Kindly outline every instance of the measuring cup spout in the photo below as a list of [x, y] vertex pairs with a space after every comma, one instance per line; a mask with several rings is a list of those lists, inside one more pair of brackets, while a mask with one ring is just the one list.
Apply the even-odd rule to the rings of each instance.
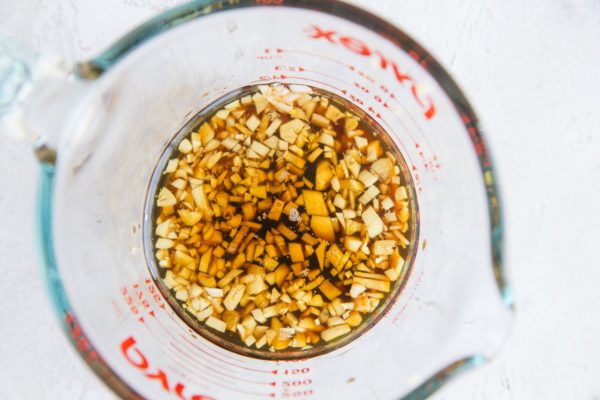
[[39, 52], [16, 38], [0, 36], [0, 133], [31, 143], [40, 162], [54, 163], [56, 158], [56, 150], [60, 134], [69, 118], [72, 109], [81, 93], [80, 84], [70, 77], [71, 68], [60, 58]]

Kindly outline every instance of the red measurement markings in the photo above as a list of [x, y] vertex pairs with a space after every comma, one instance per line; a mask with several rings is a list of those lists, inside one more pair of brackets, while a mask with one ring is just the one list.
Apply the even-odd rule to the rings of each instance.
[[[186, 329], [181, 326], [181, 320], [174, 317], [171, 312], [166, 309], [166, 305], [162, 296], [158, 289], [152, 280], [147, 278], [144, 282], [146, 285], [147, 290], [152, 298], [167, 315], [178, 327], [181, 330], [187, 333], [193, 334], [192, 330], [188, 328]], [[150, 316], [155, 317], [154, 309], [148, 312]], [[227, 354], [223, 354], [224, 356], [232, 359], [237, 360], [236, 358], [231, 356]], [[159, 321], [155, 321], [166, 331], [168, 331]], [[143, 319], [139, 322], [144, 322]]]
[[[172, 330], [162, 324], [158, 318], [154, 318], [155, 323], [169, 336], [177, 343], [181, 343], [178, 337], [173, 334]], [[169, 311], [165, 310], [165, 311], [169, 317], [180, 330], [184, 330], [186, 334], [192, 333], [187, 331], [181, 326], [182, 321], [174, 318]], [[239, 361], [233, 357], [226, 354], [222, 355], [226, 357], [234, 360], [239, 362], [243, 361]], [[179, 335], [185, 339], [185, 336], [182, 334]], [[206, 351], [201, 350], [205, 353], [211, 355], [211, 354], [206, 352]], [[215, 355], [213, 357], [218, 359]], [[143, 320], [140, 322], [144, 322]]]
[[309, 367], [305, 367], [303, 368], [289, 369], [285, 369], [278, 371], [274, 371], [275, 374], [284, 375], [293, 375], [306, 374], [310, 373], [310, 369]]
[[[422, 192], [422, 186], [420, 180], [420, 176], [417, 170], [416, 164], [414, 162], [411, 158], [407, 148], [389, 124], [373, 106], [366, 106], [365, 109], [375, 117], [381, 120], [384, 125], [388, 127], [387, 132], [393, 133], [393, 136], [397, 138], [400, 145], [404, 151], [403, 152], [412, 167], [412, 170], [414, 174], [415, 185], [417, 188], [418, 192]], [[354, 102], [364, 107], [366, 102], [359, 97], [349, 92], [348, 97]], [[354, 86], [366, 94], [370, 94], [370, 90], [359, 83], [355, 81]], [[417, 143], [410, 133], [410, 132], [397, 115], [396, 117], [404, 129], [413, 141]], [[376, 95], [372, 97], [376, 100], [382, 100], [380, 96]], [[419, 153], [420, 157], [423, 158], [422, 152]], [[388, 108], [387, 104], [383, 105]]]
[[[176, 318], [167, 310], [162, 296], [159, 292], [158, 289], [150, 279], [145, 279], [146, 288], [153, 299], [159, 306], [177, 326], [187, 334], [192, 332], [184, 329], [181, 325], [182, 321]], [[141, 287], [138, 283], [134, 283], [132, 286], [136, 298], [142, 303], [144, 308], [149, 308], [150, 306], [145, 297]], [[128, 287], [123, 287], [122, 292], [126, 300], [126, 303], [135, 309], [134, 314], [138, 315], [141, 309], [134, 304], [134, 299], [129, 293]], [[154, 320], [158, 326], [168, 334], [175, 342], [179, 342], [179, 339], [166, 327], [161, 323], [159, 319], [154, 318]], [[221, 355], [239, 363], [244, 363], [244, 360], [240, 360], [227, 354], [223, 354]], [[225, 361], [206, 351], [202, 350], [201, 351], [215, 359]], [[272, 373], [272, 371], [265, 371], [257, 370], [240, 366], [241, 368], [258, 372], [265, 372]], [[154, 310], [150, 310], [148, 315], [155, 317]], [[141, 323], [145, 324], [144, 317], [137, 318]], [[150, 328], [149, 330], [154, 334]], [[184, 338], [186, 338], [182, 335], [180, 336]]]
[[[182, 365], [180, 361], [183, 355], [192, 365], [196, 369], [187, 371], [193, 375], [191, 376], [197, 377], [199, 373], [203, 373], [201, 378], [215, 385], [230, 389], [230, 387], [220, 385], [224, 382], [236, 384], [223, 379], [230, 378], [236, 381], [244, 381], [248, 383], [259, 383], [272, 386], [276, 386], [274, 384], [247, 380], [238, 376], [233, 376], [225, 373], [217, 369], [209, 367], [205, 364], [200, 362], [201, 358], [192, 357], [188, 349], [181, 349], [181, 343], [177, 341], [172, 335], [169, 335], [174, 341], [169, 340], [165, 341], [161, 335], [156, 333], [146, 325], [150, 334], [152, 335], [160, 347], [162, 353], [166, 355], [173, 364], [184, 369], [186, 364]], [[225, 365], [209, 360], [205, 360], [215, 365], [224, 368], [227, 372], [231, 372], [231, 369]], [[177, 355], [168, 351], [171, 348], [181, 355]], [[218, 379], [216, 382], [208, 378]]]
[[[156, 323], [176, 342], [168, 342], [170, 346], [183, 356], [198, 365], [198, 367], [203, 368], [217, 375], [218, 379], [227, 378], [253, 384], [271, 386], [275, 387], [278, 382], [263, 382], [253, 381], [237, 376], [231, 375], [210, 367], [203, 363], [198, 359], [193, 357], [180, 348], [176, 337], [164, 326], [159, 321], [155, 319]], [[275, 375], [286, 376], [301, 374], [309, 374], [310, 368], [303, 368], [276, 370], [259, 370], [231, 363], [203, 350], [191, 342], [181, 335], [184, 340], [208, 356], [226, 365], [233, 366], [250, 371], [267, 373]], [[293, 388], [312, 383], [312, 379], [306, 378], [299, 380], [282, 381], [282, 387]], [[246, 392], [237, 390], [241, 393], [265, 397], [275, 397], [274, 393], [266, 394], [262, 393]], [[298, 393], [309, 393], [305, 390], [303, 391], [285, 392], [284, 396], [298, 397]], [[152, 285], [152, 281], [146, 279], [145, 283], [149, 285], [149, 292], [158, 294], [156, 288]], [[162, 342], [161, 338], [146, 324], [144, 324], [159, 343]], [[212, 381], [210, 382], [225, 389], [236, 390]], [[139, 285], [135, 284], [131, 286], [135, 289], [139, 289]], [[172, 361], [178, 360], [179, 357], [172, 356]], [[154, 300], [160, 301], [164, 305], [160, 296]], [[136, 295], [141, 301], [144, 296]], [[187, 371], [193, 374], [199, 371]], [[222, 367], [227, 368], [229, 373], [231, 371], [227, 366]], [[166, 349], [163, 342], [162, 348]], [[179, 363], [175, 363], [179, 366], [183, 368]], [[220, 365], [218, 362], [214, 365]]]
[[310, 373], [310, 368], [306, 367], [305, 368], [285, 369], [280, 371], [280, 375], [285, 379], [280, 382], [282, 389], [282, 398], [290, 398], [307, 397], [313, 395], [314, 391], [306, 387], [308, 387], [314, 383], [309, 377], [305, 376]]
[[193, 363], [201, 367], [227, 378], [232, 379], [235, 381], [239, 381], [251, 384], [270, 386], [276, 386], [276, 382], [255, 381], [243, 378], [239, 376], [234, 376], [224, 373], [198, 361], [198, 360], [192, 357], [187, 353], [182, 350], [175, 344], [170, 342], [171, 346], [179, 353], [184, 357], [188, 359]]
[[[167, 312], [165, 303], [162, 295], [157, 287], [151, 279], [146, 278], [144, 281], [147, 290], [154, 303], [158, 305], [163, 311]], [[156, 311], [152, 310], [148, 312], [150, 316], [155, 317], [155, 312]]]
[[375, 84], [375, 79], [371, 76], [365, 72], [356, 68], [356, 67], [352, 65], [348, 65], [349, 69], [356, 73], [363, 78], [372, 84]]
[[185, 395], [186, 388], [184, 383], [173, 380], [175, 379], [162, 369], [153, 365], [138, 346], [136, 341], [133, 336], [130, 336], [121, 342], [120, 350], [123, 356], [129, 364], [135, 368], [148, 380], [159, 384], [163, 391], [175, 395], [182, 400], [215, 400], [211, 397], [201, 394]]
[[[355, 71], [360, 75], [360, 76], [368, 81], [372, 84], [374, 84], [376, 80], [369, 75], [362, 71], [358, 70]], [[350, 67], [350, 69], [355, 70], [355, 68], [354, 67]]]
[[292, 387], [307, 386], [312, 384], [312, 380], [310, 379], [304, 379], [302, 380], [284, 381], [280, 382], [282, 383], [282, 387], [287, 388]]
[[321, 85], [329, 87], [338, 91], [345, 95], [347, 94], [347, 90], [331, 84], [322, 81], [304, 77], [296, 76], [290, 76], [282, 74], [280, 75], [266, 75], [260, 76], [258, 80], [252, 82], [250, 83], [263, 82], [277, 80], [284, 80], [288, 79], [301, 80], [317, 83]]
[[[224, 381], [216, 381], [209, 379], [205, 375], [200, 378], [208, 384], [216, 386], [226, 390], [247, 395], [255, 396], [260, 397], [275, 397], [275, 393], [271, 392], [267, 393], [256, 392], [243, 390], [237, 386], [243, 386], [238, 384]], [[188, 373], [192, 375], [197, 377], [199, 371], [193, 369], [189, 366], [183, 363], [179, 363], [173, 362], [173, 364]]]
[[378, 50], [373, 48], [360, 39], [345, 35], [333, 30], [327, 30], [315, 25], [308, 27], [309, 38], [329, 42], [330, 44], [342, 46], [353, 53], [365, 57], [375, 57], [378, 62], [379, 67], [383, 70], [391, 70], [396, 81], [403, 87], [409, 90], [414, 100], [422, 110], [426, 119], [430, 119], [434, 117], [436, 113], [436, 108], [433, 100], [430, 95], [421, 93], [416, 81], [411, 75], [404, 71], [400, 65], [395, 61], [390, 59]]
[[323, 54], [302, 50], [284, 49], [278, 48], [274, 50], [279, 54], [284, 53], [297, 54], [301, 55], [315, 57], [330, 61], [336, 64], [345, 66], [349, 68], [349, 64], [332, 57], [327, 56]]
[[[390, 110], [409, 136], [410, 136], [417, 148], [420, 148], [419, 144], [398, 114], [391, 107], [383, 97], [384, 96], [394, 101], [405, 113], [419, 132], [433, 157], [427, 158], [421, 151], [419, 155], [423, 163], [425, 170], [435, 170], [440, 168], [437, 158], [430, 143], [428, 138], [423, 131], [420, 126], [412, 115], [407, 109], [390, 90], [387, 86], [380, 84], [377, 85], [375, 90], [381, 91], [383, 95], [375, 94], [371, 98], [385, 109]], [[370, 76], [364, 72], [359, 70], [350, 65], [350, 69], [366, 80], [371, 84], [375, 84], [375, 80]], [[361, 91], [365, 94], [369, 94], [373, 91], [361, 83], [354, 81], [353, 86]], [[364, 102], [359, 103], [364, 105]]]
[[150, 304], [146, 298], [145, 297], [144, 292], [138, 283], [132, 284], [132, 288], [136, 297], [143, 308], [143, 309], [148, 310], [150, 309]]
[[[415, 148], [424, 168], [424, 170], [430, 172], [434, 172], [440, 169], [440, 164], [437, 155], [435, 155], [427, 137], [422, 131], [418, 124], [413, 120], [413, 122], [417, 128], [420, 132], [422, 137], [429, 149], [431, 156], [428, 157], [422, 149], [421, 144], [417, 141], [400, 116], [397, 115], [393, 110], [392, 113], [397, 121], [401, 124], [404, 130], [407, 134], [413, 140]], [[434, 174], [433, 178], [437, 180], [437, 175]], [[407, 110], [406, 112], [409, 116], [410, 115]]]
[[[373, 106], [367, 106], [366, 109], [369, 112], [375, 117], [381, 120], [383, 124], [387, 126], [387, 131], [393, 134], [398, 140], [409, 162], [412, 167], [412, 170], [414, 174], [415, 182], [418, 192], [422, 192], [422, 186], [420, 181], [420, 177], [416, 165], [411, 158], [407, 148], [394, 131], [390, 125]], [[365, 101], [359, 97], [349, 92], [348, 96], [353, 102], [362, 106], [365, 106]], [[356, 81], [354, 86], [360, 89], [365, 93], [368, 94], [369, 90], [357, 82]], [[418, 144], [412, 136], [402, 121], [396, 116], [411, 139], [418, 145]], [[423, 155], [423, 151], [418, 154], [423, 160], [426, 166]], [[377, 94], [373, 97], [381, 99]], [[435, 157], [436, 161], [437, 157]]]
[[273, 81], [284, 80], [288, 78], [289, 77], [283, 74], [276, 75], [262, 75], [258, 77], [258, 79], [250, 83], [262, 82]]
[[282, 398], [284, 399], [299, 398], [305, 398], [314, 395], [314, 391], [309, 389], [310, 390], [304, 390], [289, 392], [283, 392], [282, 394]]
[[189, 341], [185, 336], [181, 335], [179, 336], [195, 348], [203, 353], [216, 360], [230, 366], [254, 372], [270, 374], [277, 374], [277, 370], [270, 370], [256, 369], [237, 364], [220, 358], [206, 351], [194, 343]]
[[417, 192], [420, 193], [421, 193], [423, 189], [422, 188], [421, 181], [419, 173], [415, 173], [414, 177], [415, 185], [417, 188]]
[[356, 82], [353, 82], [353, 86], [361, 91], [366, 94], [369, 94], [370, 92], [370, 90], [369, 89], [358, 82], [354, 81]]
[[288, 76], [285, 78], [294, 79], [305, 80], [307, 81], [316, 83], [329, 87], [338, 91], [345, 95], [347, 94], [347, 90], [331, 84], [322, 81], [304, 77], [294, 76]]
[[[419, 132], [421, 136], [425, 142], [430, 152], [434, 155], [433, 147], [429, 141], [428, 136], [424, 132], [412, 114], [408, 110], [402, 102], [396, 97], [394, 93], [389, 90], [384, 84], [379, 85], [379, 89], [383, 92], [387, 94], [389, 98], [393, 100], [404, 112], [408, 117]], [[386, 108], [390, 108], [388, 104], [384, 101], [383, 106]]]
[[[190, 329], [188, 328], [186, 329], [182, 324], [182, 320], [175, 317], [165, 308], [163, 303], [161, 306], [169, 318], [173, 321], [180, 331], [182, 331], [186, 334], [191, 334], [195, 333]], [[172, 335], [171, 330], [167, 329], [157, 318], [156, 323], [171, 336], [174, 340], [179, 341], [176, 337]], [[219, 354], [225, 357], [240, 363], [245, 363], [245, 360], [240, 360], [229, 354], [225, 353], [219, 352]], [[205, 348], [210, 348], [204, 344], [200, 342]]]
[[150, 296], [159, 307], [163, 308], [165, 307], [161, 307], [164, 305], [164, 300], [160, 292], [151, 279], [145, 279], [144, 283], [146, 284], [147, 291], [149, 292]]
[[310, 69], [306, 69], [305, 67], [299, 66], [294, 66], [278, 65], [273, 68], [277, 71], [298, 72], [305, 72], [319, 75], [325, 77], [329, 79], [335, 80], [349, 87], [349, 84], [341, 79], [335, 76], [331, 75], [318, 71]]
[[[181, 357], [170, 351], [171, 346], [174, 350], [179, 350], [176, 344], [169, 341], [162, 340], [161, 336], [156, 334], [150, 329], [148, 329], [149, 331], [156, 341], [156, 343], [159, 347], [161, 352], [171, 363], [174, 366], [184, 369], [184, 365], [180, 364]], [[214, 381], [208, 378], [210, 377], [218, 380], [217, 382], [222, 381], [223, 377], [220, 372], [216, 377], [203, 369], [205, 365], [200, 365], [196, 362], [193, 368], [198, 368], [190, 372], [192, 379], [188, 378], [188, 379], [193, 380], [199, 378], [204, 381], [219, 385]], [[180, 374], [185, 377], [188, 375]]]
[[[189, 343], [193, 346], [200, 349], [204, 353], [216, 359], [220, 360], [218, 357], [204, 350], [210, 349], [210, 347], [199, 341], [197, 346], [186, 339], [186, 335], [193, 333], [193, 331], [184, 329], [182, 325], [181, 326], [182, 321], [172, 316], [171, 313], [165, 310], [168, 316], [175, 324], [179, 329], [185, 333], [185, 335], [180, 333], [179, 336]], [[160, 327], [163, 330], [176, 342], [180, 342], [178, 337], [174, 336], [173, 332], [162, 324], [159, 319], [155, 319], [156, 322]], [[216, 352], [221, 356], [228, 358], [238, 363], [245, 363], [245, 360], [240, 360], [226, 353]]]
[[351, 93], [348, 96], [351, 100], [357, 104], [361, 105], [361, 106], [365, 104], [363, 100], [360, 98]]
[[408, 160], [412, 170], [414, 178], [414, 184], [418, 192], [422, 192], [422, 188], [418, 171], [416, 165], [411, 158], [406, 147], [403, 142], [386, 120], [382, 120], [382, 122], [387, 128], [387, 132], [391, 132], [394, 137], [398, 138], [398, 142], [404, 151], [403, 153]]
[[281, 65], [277, 65], [273, 68], [277, 71], [284, 71], [301, 72], [305, 71], [305, 68], [301, 66], [295, 66]]
[[[418, 154], [425, 171], [434, 171], [439, 169], [440, 165], [427, 136], [425, 135], [420, 126], [404, 106], [389, 90], [385, 85], [380, 85], [378, 89], [380, 90], [391, 99], [395, 100], [408, 116], [417, 128], [433, 156], [428, 158], [422, 150], [418, 151]], [[416, 149], [420, 149], [420, 144], [413, 136], [400, 116], [392, 109], [380, 94], [374, 94], [371, 98], [382, 107], [391, 111], [395, 119], [399, 122], [403, 129], [415, 144]], [[371, 89], [360, 83], [355, 81], [353, 86], [366, 95], [371, 95]], [[375, 80], [363, 72], [357, 70], [353, 67], [349, 68], [354, 71], [371, 83], [375, 83]], [[350, 93], [350, 98], [358, 104], [363, 105], [365, 104], [363, 100]], [[381, 114], [376, 111], [373, 107], [368, 107], [368, 110], [377, 117], [381, 119]]]
[[[170, 361], [173, 365], [184, 370], [194, 378], [198, 378], [198, 375], [201, 374], [201, 379], [209, 383], [222, 388], [246, 394], [255, 395], [263, 397], [273, 397], [271, 392], [270, 394], [249, 392], [237, 389], [234, 382], [224, 381], [224, 377], [232, 378], [236, 381], [252, 382], [242, 378], [229, 375], [215, 369], [207, 367], [181, 349], [179, 342], [163, 341], [161, 335], [156, 333], [146, 325], [145, 325], [160, 347], [161, 351]], [[188, 369], [187, 364], [181, 362], [181, 356], [175, 354], [168, 351], [171, 347], [180, 354], [186, 357], [195, 364], [192, 366], [199, 369]], [[265, 384], [271, 386], [276, 386], [275, 382]], [[222, 385], [224, 382], [233, 385], [231, 386]], [[214, 363], [214, 365], [220, 366], [220, 363]], [[225, 365], [221, 368], [227, 368]]]
[[145, 290], [137, 283], [133, 283], [130, 288], [124, 285], [121, 289], [121, 294], [131, 313], [138, 318], [139, 322], [145, 323], [144, 316], [146, 313], [152, 317], [154, 317], [155, 313], [149, 301], [147, 300]]
[[125, 286], [121, 288], [121, 294], [131, 313], [143, 322], [143, 318], [140, 311], [139, 307], [135, 304], [134, 298], [130, 293], [127, 287]]
[[281, 52], [276, 49], [264, 48], [262, 54], [257, 55], [257, 59], [262, 60], [278, 60], [283, 58], [280, 54]]
[[[423, 151], [419, 151], [419, 155], [422, 161], [425, 171], [433, 172], [434, 174], [432, 179], [437, 180], [437, 175], [434, 173], [441, 168], [436, 155], [432, 155], [434, 156], [432, 157], [427, 158]], [[418, 147], [418, 142], [417, 144], [417, 149]]]
[[[411, 120], [413, 124], [417, 129], [428, 148], [428, 151], [432, 154], [429, 158], [423, 150], [419, 150], [418, 153], [425, 171], [435, 172], [441, 168], [438, 158], [435, 154], [427, 136], [425, 134], [410, 112], [394, 96], [392, 97], [391, 94], [384, 85], [379, 85], [382, 92], [390, 94], [390, 98], [392, 98], [398, 103]], [[390, 107], [384, 99], [379, 95], [374, 95], [373, 100], [382, 105], [386, 109], [390, 110], [394, 116], [394, 117], [402, 126], [404, 130], [414, 143], [417, 150], [422, 147], [412, 134], [400, 116], [394, 111]], [[358, 83], [355, 83], [355, 87], [363, 90], [363, 92], [369, 93], [368, 90]], [[434, 175], [434, 179], [436, 179], [437, 175]]]
[[367, 109], [367, 111], [371, 112], [374, 116], [380, 119], [382, 118], [381, 114], [377, 111], [376, 111], [374, 107], [370, 106], [368, 106]]
[[111, 302], [111, 304], [114, 310], [117, 317], [122, 318], [123, 316], [123, 311], [121, 307], [120, 302], [116, 299], [112, 299]]

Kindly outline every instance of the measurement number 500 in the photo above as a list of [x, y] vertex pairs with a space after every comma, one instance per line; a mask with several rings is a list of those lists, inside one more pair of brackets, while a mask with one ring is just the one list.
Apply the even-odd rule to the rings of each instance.
[[313, 384], [311, 379], [306, 379], [305, 380], [287, 381], [282, 381], [283, 387], [295, 387]]

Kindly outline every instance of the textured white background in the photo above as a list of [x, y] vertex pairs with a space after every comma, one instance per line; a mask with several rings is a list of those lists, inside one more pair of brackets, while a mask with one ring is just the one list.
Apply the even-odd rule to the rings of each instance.
[[[431, 0], [374, 1], [362, 0], [357, 2], [399, 25], [431, 51], [456, 78], [481, 116], [498, 166], [507, 220], [507, 256], [517, 297], [517, 318], [514, 331], [501, 356], [492, 364], [462, 377], [435, 395], [439, 399], [600, 399], [600, 234], [600, 77], [600, 0], [456, 0], [443, 2]], [[114, 396], [79, 361], [57, 327], [38, 274], [32, 247], [32, 214], [36, 176], [35, 162], [28, 145], [2, 141], [0, 152], [0, 399], [109, 399]], [[16, 34], [34, 45], [74, 61], [90, 56], [145, 19], [180, 1], [172, 0], [0, 0], [0, 33]]]

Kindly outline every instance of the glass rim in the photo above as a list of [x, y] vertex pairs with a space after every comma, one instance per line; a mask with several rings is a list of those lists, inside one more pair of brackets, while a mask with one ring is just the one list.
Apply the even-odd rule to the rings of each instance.
[[[285, 7], [305, 9], [326, 13], [355, 23], [380, 35], [404, 52], [408, 53], [425, 69], [444, 91], [460, 116], [470, 138], [480, 166], [487, 199], [490, 227], [492, 266], [496, 284], [505, 307], [512, 311], [514, 307], [512, 292], [503, 261], [503, 220], [498, 187], [492, 161], [475, 112], [453, 79], [429, 52], [395, 25], [368, 11], [340, 0], [288, 0], [274, 1], [268, 4], [255, 0], [196, 0], [162, 12], [123, 36], [107, 49], [89, 60], [75, 65], [74, 74], [82, 80], [95, 80], [138, 47], [161, 33], [202, 17], [219, 12], [250, 7]], [[55, 165], [41, 163], [35, 225], [38, 258], [54, 308], [71, 343], [84, 361], [109, 388], [120, 397], [128, 399], [139, 399], [144, 398], [115, 372], [94, 348], [78, 325], [67, 297], [59, 274], [54, 253], [52, 229], [52, 207]], [[486, 361], [486, 357], [481, 354], [475, 354], [452, 362], [431, 376], [410, 392], [404, 395], [401, 399], [418, 399], [427, 397], [456, 376]]]

